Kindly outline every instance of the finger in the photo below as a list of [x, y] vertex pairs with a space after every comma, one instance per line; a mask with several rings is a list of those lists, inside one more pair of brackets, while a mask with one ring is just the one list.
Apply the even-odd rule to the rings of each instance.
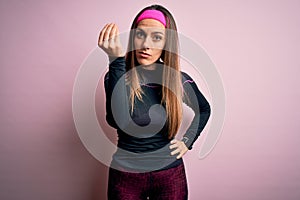
[[107, 28], [104, 34], [103, 43], [104, 48], [106, 48], [106, 49], [110, 47], [113, 47], [111, 46], [115, 44], [112, 44], [110, 38], [111, 30], [114, 24], [112, 23], [110, 23]]
[[184, 152], [180, 152], [180, 154], [175, 158], [180, 159], [184, 154]]
[[104, 35], [109, 24], [106, 24], [102, 30], [101, 30], [98, 42], [98, 45], [101, 46], [103, 45], [103, 41]]
[[120, 40], [119, 33], [120, 35], [119, 30], [117, 24], [116, 26], [116, 35], [115, 42], [118, 44], [120, 44]]
[[180, 149], [178, 148], [176, 149], [170, 153], [172, 154], [170, 155], [174, 155], [180, 153]]
[[104, 36], [108, 26], [110, 25], [108, 24], [107, 23], [101, 31], [99, 38], [99, 45], [102, 46], [103, 44], [103, 42]]
[[174, 139], [169, 143], [174, 144], [178, 141], [175, 139]]
[[185, 154], [188, 150], [189, 149], [185, 148], [184, 149], [180, 151], [180, 153], [177, 157], [178, 160], [180, 158], [183, 157], [184, 154], [185, 156]]
[[116, 35], [116, 26], [114, 23], [113, 25], [110, 32], [109, 37], [109, 42], [111, 47], [115, 47], [115, 41], [117, 36]]
[[104, 38], [103, 39], [104, 41], [108, 41], [109, 39], [110, 33], [113, 25], [114, 24], [110, 23], [106, 30], [104, 34]]
[[170, 145], [169, 148], [172, 149], [179, 147], [178, 146], [177, 142], [176, 144]]
[[116, 35], [117, 27], [114, 23], [111, 29], [111, 31], [109, 37], [110, 39], [114, 40]]

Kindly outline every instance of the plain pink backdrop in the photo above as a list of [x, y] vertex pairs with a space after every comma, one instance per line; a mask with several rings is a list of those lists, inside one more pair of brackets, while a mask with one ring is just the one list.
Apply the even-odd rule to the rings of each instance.
[[234, 199], [253, 200], [300, 199], [300, 153], [298, 145], [300, 141], [299, 82], [300, 22], [299, 1], [265, 1], [195, 1], [153, 1], [137, 0], [124, 1], [68, 0], [56, 1], [44, 0], [10, 1], [0, 0], [0, 21], [1, 25], [0, 38], [0, 77], [1, 82], [0, 127], [1, 131], [0, 146], [0, 199], [11, 200], [21, 199], [68, 200], [93, 200], [106, 198], [107, 167], [92, 157], [82, 144], [76, 132], [72, 114], [72, 91], [77, 71], [84, 60], [97, 45], [98, 34], [105, 23], [114, 22], [118, 24], [121, 32], [128, 30], [135, 15], [144, 7], [154, 3], [159, 3], [165, 6], [173, 13], [180, 32], [190, 37], [203, 47], [216, 65], [224, 83], [226, 98], [226, 118], [221, 137], [211, 154], [203, 160], [197, 159], [201, 141], [197, 142], [194, 148], [185, 157], [189, 186], [189, 199], [230, 200]]

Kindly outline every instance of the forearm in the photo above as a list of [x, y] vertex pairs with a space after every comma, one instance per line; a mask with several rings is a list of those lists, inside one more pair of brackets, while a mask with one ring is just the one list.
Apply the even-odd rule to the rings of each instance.
[[209, 119], [211, 113], [209, 104], [208, 104], [205, 109], [199, 112], [200, 113], [195, 113], [195, 115], [189, 127], [184, 135], [182, 140], [184, 141], [189, 150], [191, 150], [193, 146], [193, 145], [198, 138], [205, 127]]
[[125, 61], [125, 57], [112, 58], [110, 57], [109, 71], [106, 75], [105, 80], [106, 102], [106, 119], [109, 125], [115, 128], [120, 128], [125, 127], [129, 120], [125, 119], [129, 117], [128, 98], [126, 89], [125, 78], [126, 68]]

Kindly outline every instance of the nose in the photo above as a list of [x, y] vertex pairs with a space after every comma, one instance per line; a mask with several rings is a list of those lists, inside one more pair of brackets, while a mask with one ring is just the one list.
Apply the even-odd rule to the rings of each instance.
[[151, 47], [152, 43], [151, 38], [149, 36], [145, 37], [145, 38], [142, 45], [144, 49], [149, 49]]

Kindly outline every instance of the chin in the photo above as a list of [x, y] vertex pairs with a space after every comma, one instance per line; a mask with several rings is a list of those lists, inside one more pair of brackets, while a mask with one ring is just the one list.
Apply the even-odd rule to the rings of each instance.
[[140, 65], [145, 65], [145, 66], [153, 64], [155, 62], [148, 60], [143, 59], [139, 59], [137, 60]]

